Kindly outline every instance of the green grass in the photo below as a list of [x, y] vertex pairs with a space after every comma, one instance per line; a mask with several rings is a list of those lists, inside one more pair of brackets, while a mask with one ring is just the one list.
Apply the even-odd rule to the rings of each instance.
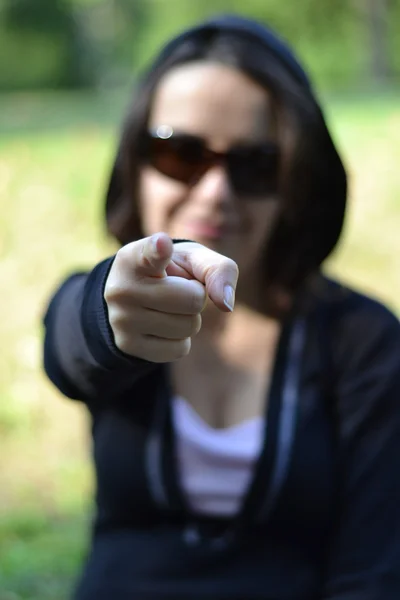
[[[118, 94], [99, 97], [91, 95], [51, 94], [44, 96], [0, 96], [0, 279], [2, 283], [0, 298], [0, 336], [2, 343], [0, 364], [0, 600], [65, 600], [76, 575], [85, 545], [92, 484], [87, 416], [81, 405], [63, 399], [49, 384], [41, 372], [41, 320], [47, 299], [58, 281], [71, 270], [91, 265], [114, 249], [104, 237], [102, 222], [102, 196], [126, 98]], [[326, 268], [351, 284], [385, 301], [400, 314], [399, 232], [400, 228], [400, 111], [395, 94], [328, 97], [326, 113], [349, 169], [351, 186], [351, 201], [343, 242]]]
[[87, 524], [81, 516], [72, 516], [52, 517], [36, 510], [34, 513], [23, 512], [19, 515], [3, 516], [0, 522], [0, 600], [30, 600], [34, 598], [42, 600], [62, 600], [69, 597], [77, 570], [82, 561], [87, 542], [86, 538]]

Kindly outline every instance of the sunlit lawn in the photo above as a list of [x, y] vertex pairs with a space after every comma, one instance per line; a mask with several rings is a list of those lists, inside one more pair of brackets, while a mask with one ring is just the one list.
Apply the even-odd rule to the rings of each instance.
[[[90, 448], [85, 411], [81, 407], [60, 397], [41, 375], [41, 319], [46, 300], [56, 284], [70, 270], [87, 266], [112, 251], [111, 243], [105, 240], [101, 223], [102, 193], [113, 151], [120, 109], [125, 103], [119, 96], [97, 98], [65, 95], [37, 98], [0, 98], [0, 282], [0, 336], [2, 347], [0, 355], [0, 600], [66, 600], [85, 546], [92, 484], [89, 458]], [[400, 108], [395, 95], [328, 99], [328, 114], [351, 174], [351, 203], [345, 235], [340, 250], [329, 268], [354, 285], [367, 290], [387, 302], [400, 314], [400, 171]]]

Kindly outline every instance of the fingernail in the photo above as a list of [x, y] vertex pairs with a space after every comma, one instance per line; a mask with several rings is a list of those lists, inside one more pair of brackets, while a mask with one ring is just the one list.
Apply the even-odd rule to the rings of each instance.
[[231, 285], [225, 285], [224, 290], [224, 303], [227, 308], [232, 312], [234, 307], [235, 299], [235, 291]]

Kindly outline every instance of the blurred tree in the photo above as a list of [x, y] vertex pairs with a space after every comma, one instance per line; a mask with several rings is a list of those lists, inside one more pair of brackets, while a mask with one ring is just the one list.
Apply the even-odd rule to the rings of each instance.
[[391, 74], [391, 69], [389, 53], [388, 36], [389, 8], [389, 4], [388, 0], [367, 0], [366, 5], [366, 10], [369, 36], [370, 58], [371, 72], [372, 76], [377, 83], [386, 83]]
[[29, 0], [2, 0], [0, 8], [0, 89], [12, 89], [38, 87], [66, 87], [83, 85], [86, 78], [81, 67], [79, 48], [79, 36], [74, 18], [63, 0], [41, 0], [33, 2]]
[[392, 71], [392, 78], [396, 81], [400, 81], [400, 37], [399, 33], [400, 13], [400, 0], [389, 0], [388, 5], [388, 19], [387, 23], [388, 35], [388, 44], [391, 61]]
[[204, 0], [196, 3], [189, 0], [145, 0], [148, 7], [148, 27], [141, 32], [136, 42], [140, 45], [139, 65], [146, 63], [160, 44], [174, 33], [203, 17], [222, 12], [234, 12], [259, 19], [274, 28], [295, 47], [299, 54], [305, 61], [316, 81], [322, 85], [347, 85], [358, 77], [362, 63], [362, 24], [358, 17], [356, 7], [348, 0], [299, 0], [295, 2], [284, 2], [278, 0]]
[[177, 0], [0, 0], [0, 89], [12, 88], [97, 86], [106, 87], [126, 85], [149, 60], [156, 50], [172, 35], [202, 18], [223, 12], [233, 12], [254, 17], [268, 23], [293, 45], [307, 66], [318, 85], [325, 87], [355, 86], [366, 81], [382, 81], [400, 70], [400, 41], [396, 24], [400, 19], [400, 0], [298, 0], [292, 3], [279, 0]]
[[140, 61], [136, 53], [137, 47], [135, 43], [139, 31], [147, 30], [148, 24], [147, 16], [149, 12], [147, 2], [140, 0], [65, 0], [73, 13], [81, 31], [82, 37], [85, 41], [85, 48], [87, 63], [93, 78], [98, 86], [119, 85], [125, 81], [132, 70], [132, 65]]

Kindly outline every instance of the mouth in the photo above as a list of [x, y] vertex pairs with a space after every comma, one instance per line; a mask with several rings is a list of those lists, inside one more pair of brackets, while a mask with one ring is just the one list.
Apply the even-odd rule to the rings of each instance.
[[198, 237], [205, 238], [212, 240], [217, 240], [227, 236], [233, 232], [233, 228], [227, 224], [221, 223], [216, 223], [205, 221], [192, 221], [187, 224], [187, 227], [195, 238], [197, 235]]

